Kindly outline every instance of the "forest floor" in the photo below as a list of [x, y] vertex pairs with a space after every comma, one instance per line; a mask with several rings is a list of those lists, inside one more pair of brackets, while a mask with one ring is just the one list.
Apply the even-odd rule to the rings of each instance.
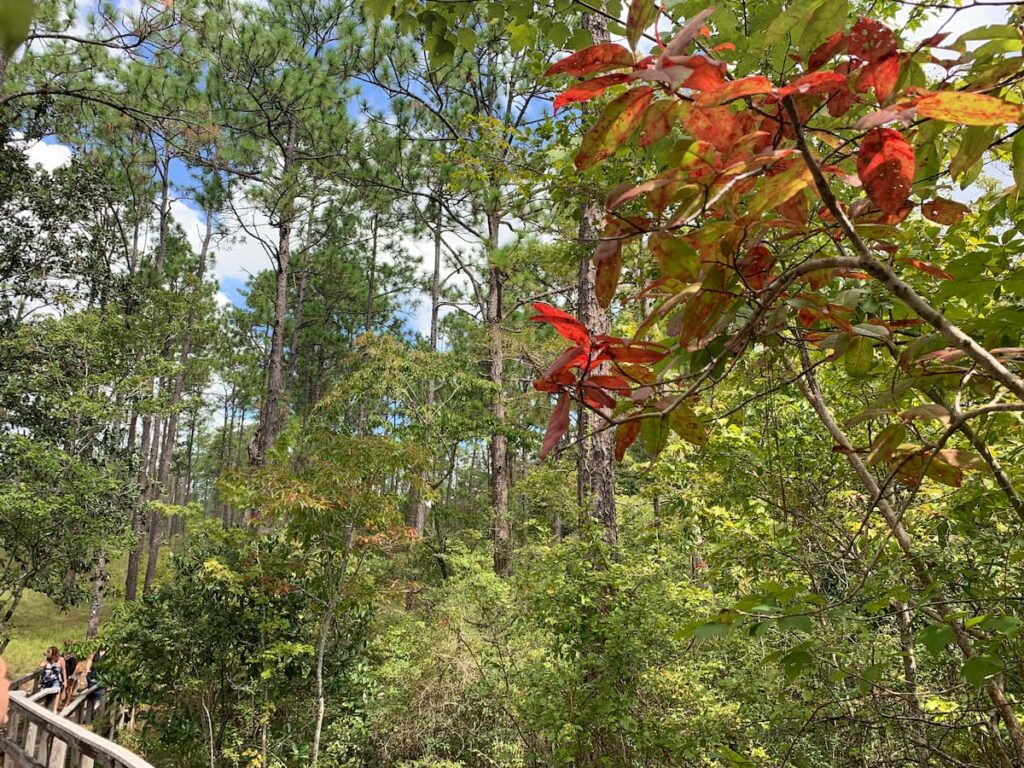
[[[89, 610], [88, 599], [77, 605], [63, 610], [45, 595], [30, 590], [24, 596], [8, 627], [11, 640], [3, 655], [8, 668], [8, 675], [13, 678], [33, 671], [42, 660], [47, 647], [54, 645], [63, 648], [66, 639], [78, 644], [85, 639]], [[101, 612], [101, 626], [123, 603], [123, 588], [127, 567], [127, 555], [123, 555], [111, 562], [106, 591]], [[158, 562], [157, 580], [167, 572], [168, 547], [163, 547]]]

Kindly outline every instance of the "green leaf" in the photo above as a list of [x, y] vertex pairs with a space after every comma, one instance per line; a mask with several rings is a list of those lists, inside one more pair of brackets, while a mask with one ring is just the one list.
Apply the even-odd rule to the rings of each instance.
[[815, 9], [799, 37], [798, 52], [805, 57], [811, 53], [826, 39], [834, 33], [845, 28], [849, 9], [848, 0], [826, 0], [819, 7]]
[[1013, 139], [1011, 149], [1013, 177], [1018, 188], [1017, 193], [1019, 197], [1022, 188], [1024, 188], [1024, 130], [1016, 134]]
[[954, 180], [979, 163], [988, 147], [994, 139], [996, 129], [993, 127], [973, 126], [965, 130], [959, 149], [950, 164], [950, 174]]
[[989, 654], [981, 654], [966, 661], [961, 670], [961, 675], [967, 680], [977, 686], [981, 686], [985, 681], [1003, 670], [1003, 663], [997, 658]]
[[12, 56], [18, 48], [27, 38], [33, 16], [34, 4], [32, 0], [0, 0], [0, 45], [8, 58]]
[[529, 23], [515, 24], [509, 26], [509, 46], [513, 52], [519, 52], [534, 44], [537, 39], [537, 29], [536, 25]]
[[865, 376], [871, 372], [874, 360], [873, 344], [869, 338], [862, 336], [855, 336], [852, 340], [848, 349], [843, 358], [846, 372], [850, 376], [856, 378]]
[[789, 616], [782, 618], [778, 621], [779, 628], [784, 631], [794, 630], [809, 634], [813, 632], [814, 626], [811, 617], [804, 615], [798, 615], [794, 616]]
[[781, 662], [787, 682], [791, 683], [799, 677], [805, 669], [813, 664], [813, 658], [806, 650], [794, 650], [782, 657]]
[[456, 38], [459, 45], [463, 50], [469, 51], [473, 50], [476, 44], [476, 34], [472, 28], [467, 26], [464, 26], [459, 29], [456, 34]]
[[659, 417], [653, 416], [642, 420], [641, 435], [641, 439], [645, 449], [652, 456], [657, 456], [664, 448], [670, 433], [666, 417]]
[[822, 5], [823, 0], [799, 0], [773, 19], [766, 31], [764, 37], [764, 47], [768, 48], [785, 39], [787, 35], [793, 33], [795, 37], [802, 38], [803, 31], [806, 27], [804, 20], [809, 19], [818, 7]]
[[955, 643], [955, 636], [951, 628], [946, 624], [937, 624], [926, 627], [917, 634], [917, 640], [934, 656], [940, 656], [948, 645]]

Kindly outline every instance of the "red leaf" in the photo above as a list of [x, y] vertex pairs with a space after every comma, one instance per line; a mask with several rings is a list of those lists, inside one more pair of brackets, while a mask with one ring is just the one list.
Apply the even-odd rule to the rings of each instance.
[[711, 49], [712, 52], [730, 51], [735, 51], [736, 47], [734, 43], [728, 42], [715, 45]]
[[851, 55], [872, 62], [877, 61], [895, 52], [898, 46], [897, 38], [891, 30], [879, 21], [862, 16], [853, 26], [849, 35], [849, 51]]
[[651, 363], [658, 362], [664, 358], [666, 353], [663, 351], [643, 345], [634, 344], [626, 346], [624, 343], [620, 345], [609, 346], [608, 351], [611, 359], [619, 363]]
[[600, 387], [607, 390], [612, 391], [623, 396], [628, 396], [632, 388], [630, 383], [625, 377], [612, 374], [597, 374], [587, 378], [585, 383]]
[[585, 102], [602, 94], [610, 87], [626, 82], [630, 79], [630, 75], [623, 73], [607, 75], [583, 82], [568, 89], [555, 98], [553, 104], [553, 110], [556, 114], [561, 108], [569, 104]]
[[545, 458], [558, 443], [569, 427], [570, 401], [568, 394], [563, 392], [560, 396], [555, 407], [551, 413], [539, 455], [541, 459]]
[[774, 257], [769, 249], [761, 244], [750, 249], [745, 257], [737, 263], [740, 273], [748, 285], [755, 291], [760, 291], [770, 282], [772, 268], [774, 264]]
[[727, 107], [707, 108], [694, 107], [685, 114], [682, 122], [685, 129], [693, 138], [711, 143], [714, 147], [720, 150], [726, 150], [733, 146], [746, 132], [739, 116]]
[[902, 260], [922, 272], [939, 279], [950, 281], [954, 281], [954, 276], [936, 265], [929, 262], [911, 258], [907, 258]]
[[567, 74], [579, 76], [625, 67], [631, 67], [634, 62], [633, 54], [622, 45], [611, 43], [602, 43], [579, 51], [561, 60], [550, 67], [545, 73], [546, 77], [562, 74]]
[[958, 124], [977, 126], [987, 126], [1021, 122], [1022, 107], [991, 96], [977, 93], [953, 91], [946, 91], [922, 97], [917, 103], [917, 115]]
[[671, 63], [682, 65], [692, 72], [682, 84], [684, 87], [695, 90], [708, 91], [714, 90], [722, 86], [725, 82], [725, 77], [727, 70], [726, 62], [716, 62], [700, 54], [686, 57], [674, 57]]
[[958, 223], [970, 210], [967, 206], [957, 202], [940, 198], [936, 198], [921, 205], [922, 214], [931, 221], [944, 225], [950, 225]]
[[857, 81], [857, 92], [864, 92], [873, 87], [876, 98], [881, 103], [889, 99], [894, 91], [900, 75], [900, 58], [898, 54], [891, 54], [864, 68]]
[[541, 322], [550, 324], [562, 336], [586, 349], [590, 347], [590, 336], [586, 328], [572, 315], [543, 302], [538, 302], [533, 305], [539, 314], [529, 318], [534, 322]]
[[915, 160], [913, 148], [898, 131], [885, 128], [874, 128], [863, 138], [857, 158], [857, 171], [871, 201], [885, 213], [896, 214], [901, 210], [910, 193], [915, 171]]
[[807, 61], [807, 67], [810, 72], [819, 68], [841, 51], [847, 44], [847, 40], [846, 36], [841, 30], [833, 34], [823, 43], [810, 54]]
[[647, 108], [653, 99], [654, 91], [648, 86], [641, 86], [628, 91], [617, 98], [609, 105], [595, 124], [583, 137], [580, 150], [575, 159], [575, 165], [578, 170], [585, 170], [613, 154], [637, 129]]
[[546, 382], [554, 384], [563, 384], [575, 382], [575, 377], [565, 380], [565, 374], [573, 367], [582, 368], [588, 364], [589, 360], [588, 352], [584, 347], [577, 345], [565, 350], [551, 365], [542, 378]]
[[628, 448], [635, 442], [641, 430], [641, 422], [638, 420], [623, 422], [616, 427], [615, 438], [615, 456], [617, 463], [622, 461]]
[[754, 75], [730, 82], [713, 91], [703, 94], [697, 98], [697, 103], [701, 106], [717, 106], [742, 97], [759, 94], [770, 93], [773, 89], [771, 81], [766, 77], [759, 75]]

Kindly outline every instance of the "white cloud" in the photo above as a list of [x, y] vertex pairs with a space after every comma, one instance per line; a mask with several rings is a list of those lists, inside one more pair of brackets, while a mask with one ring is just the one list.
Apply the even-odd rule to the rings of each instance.
[[49, 173], [71, 161], [72, 154], [71, 149], [65, 145], [57, 143], [48, 143], [40, 141], [25, 144], [24, 151], [30, 162], [42, 166]]
[[[211, 247], [215, 259], [212, 272], [219, 280], [225, 278], [244, 279], [270, 266], [270, 262], [266, 251], [258, 239], [246, 233], [245, 229], [271, 241], [276, 235], [262, 214], [249, 208], [241, 201], [236, 201], [236, 210], [245, 228], [239, 227], [231, 214], [225, 214], [226, 223], [232, 231], [231, 235], [217, 239]], [[190, 202], [179, 199], [171, 203], [171, 211], [175, 221], [182, 227], [192, 247], [197, 251], [201, 248], [205, 225], [204, 215]]]

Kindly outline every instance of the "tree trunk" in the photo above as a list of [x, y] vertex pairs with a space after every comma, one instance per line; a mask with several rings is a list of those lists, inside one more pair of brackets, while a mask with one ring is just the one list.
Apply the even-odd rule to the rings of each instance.
[[[597, 419], [581, 404], [578, 410], [577, 495], [582, 517], [581, 526], [589, 520], [601, 526], [604, 540], [613, 548], [617, 543], [617, 518], [614, 493], [615, 483], [614, 430], [603, 428], [612, 415], [611, 409], [602, 409]], [[611, 327], [610, 318], [597, 299], [595, 288], [596, 268], [591, 256], [598, 242], [603, 214], [602, 207], [590, 199], [582, 204], [579, 231], [579, 240], [584, 251], [580, 265], [578, 281], [578, 313], [580, 321], [594, 334], [609, 334]], [[609, 42], [609, 34], [606, 21], [602, 15], [589, 13], [582, 16], [582, 25], [590, 31], [595, 43]], [[596, 371], [601, 374], [609, 373], [610, 366], [605, 362]]]
[[[282, 420], [281, 407], [284, 337], [286, 329], [288, 284], [291, 235], [294, 224], [294, 200], [289, 200], [283, 205], [278, 226], [278, 244], [276, 256], [276, 286], [274, 304], [274, 320], [272, 329], [271, 348], [268, 362], [265, 395], [260, 412], [258, 425], [248, 448], [250, 466], [258, 467], [264, 465], [266, 453], [279, 432]], [[283, 158], [282, 176], [287, 176], [292, 169], [297, 127], [293, 117]]]
[[136, 600], [138, 579], [141, 557], [141, 550], [139, 543], [142, 539], [144, 524], [142, 505], [142, 500], [145, 495], [145, 486], [148, 467], [148, 458], [149, 448], [152, 437], [152, 427], [153, 417], [147, 413], [142, 419], [142, 425], [139, 454], [138, 484], [140, 489], [140, 498], [133, 512], [132, 523], [133, 545], [129, 553], [125, 585], [125, 601], [130, 602]]
[[[168, 483], [170, 468], [177, 437], [180, 403], [182, 398], [196, 320], [196, 304], [205, 276], [207, 257], [213, 234], [213, 212], [207, 211], [205, 231], [196, 269], [196, 288], [189, 306], [184, 336], [182, 340], [177, 369], [170, 400], [167, 420], [162, 443], [155, 495], [162, 494], [166, 500], [169, 494]], [[143, 594], [148, 594], [155, 578], [160, 544], [161, 514], [154, 506], [150, 518], [148, 557], [143, 589]]]
[[[502, 329], [503, 311], [503, 284], [506, 276], [499, 267], [492, 264], [488, 268], [488, 293], [486, 305], [485, 324], [487, 332], [489, 360], [489, 378], [494, 389], [491, 407], [496, 426], [490, 437], [490, 490], [493, 519], [493, 561], [495, 573], [503, 576], [508, 574], [510, 567], [511, 529], [508, 511], [509, 478], [507, 452], [507, 439], [503, 431], [506, 415], [503, 389], [504, 381], [504, 367]], [[497, 249], [500, 217], [492, 212], [488, 217], [488, 254], [493, 253]]]
[[342, 557], [338, 579], [330, 598], [319, 631], [315, 669], [316, 703], [316, 715], [313, 740], [311, 748], [310, 761], [311, 768], [316, 768], [318, 760], [326, 707], [323, 670], [327, 644], [333, 624], [335, 612], [342, 595], [351, 545], [354, 537], [354, 529], [349, 529], [345, 538], [345, 547]]
[[90, 607], [88, 617], [86, 639], [93, 640], [98, 634], [99, 625], [102, 606], [103, 590], [107, 574], [106, 554], [102, 551], [98, 551], [92, 578]]

